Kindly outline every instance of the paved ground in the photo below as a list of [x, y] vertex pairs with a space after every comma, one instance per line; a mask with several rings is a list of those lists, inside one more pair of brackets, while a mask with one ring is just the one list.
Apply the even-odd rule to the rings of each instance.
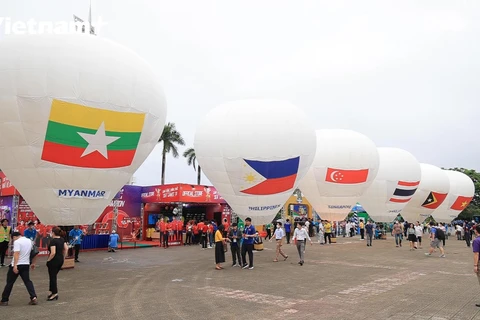
[[[425, 250], [409, 251], [408, 247], [396, 248], [390, 236], [388, 240], [376, 240], [373, 247], [366, 247], [366, 243], [355, 238], [339, 238], [339, 243], [326, 246], [307, 246], [305, 265], [299, 266], [294, 246], [285, 247], [290, 259], [276, 263], [272, 262], [274, 243], [265, 243], [265, 251], [255, 252], [255, 270], [245, 270], [230, 267], [230, 262], [225, 264], [225, 270], [214, 270], [214, 250], [195, 247], [173, 247], [167, 250], [158, 248], [131, 249], [116, 253], [98, 252], [83, 253], [75, 269], [61, 271], [59, 275], [60, 299], [56, 302], [45, 302], [48, 280], [44, 257], [40, 262], [41, 267], [34, 271], [32, 275], [40, 301], [38, 306], [28, 306], [28, 294], [19, 278], [8, 306], [0, 309], [0, 314], [7, 319], [159, 319], [237, 319], [246, 318], [258, 320], [269, 319], [437, 319], [480, 319], [480, 308], [475, 307], [475, 303], [480, 302], [479, 286], [472, 272], [472, 254], [462, 241], [447, 240], [447, 259], [424, 256]], [[0, 278], [5, 279], [6, 267], [0, 270]]]

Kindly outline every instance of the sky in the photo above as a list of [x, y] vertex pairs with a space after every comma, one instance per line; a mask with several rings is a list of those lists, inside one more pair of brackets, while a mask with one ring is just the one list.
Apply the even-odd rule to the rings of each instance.
[[[149, 62], [163, 86], [168, 104], [167, 121], [175, 123], [187, 143], [180, 151], [193, 146], [195, 131], [200, 119], [216, 106], [228, 101], [247, 98], [271, 98], [287, 100], [305, 110], [317, 129], [332, 128], [352, 129], [367, 135], [379, 147], [398, 147], [413, 153], [420, 162], [446, 167], [462, 167], [480, 170], [479, 126], [480, 66], [480, 1], [356, 1], [250, 0], [236, 1], [214, 0], [191, 1], [115, 0], [92, 0], [92, 16], [94, 23], [100, 17], [107, 23], [97, 35], [110, 39], [132, 49]], [[8, 17], [13, 21], [71, 21], [73, 14], [87, 20], [89, 0], [0, 0], [1, 17]], [[161, 167], [161, 145], [158, 145], [134, 175], [137, 185], [154, 185], [160, 183]], [[166, 183], [196, 183], [196, 174], [183, 157], [176, 159], [169, 156], [167, 162]], [[208, 179], [202, 174], [202, 184], [209, 184]], [[0, 28], [0, 38], [4, 36], [4, 23]]]

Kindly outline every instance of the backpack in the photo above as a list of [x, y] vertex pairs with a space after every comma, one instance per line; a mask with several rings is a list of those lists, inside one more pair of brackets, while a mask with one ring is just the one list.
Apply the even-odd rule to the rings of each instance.
[[440, 240], [445, 240], [445, 234], [443, 230], [439, 228], [437, 228], [435, 233], [435, 237]]

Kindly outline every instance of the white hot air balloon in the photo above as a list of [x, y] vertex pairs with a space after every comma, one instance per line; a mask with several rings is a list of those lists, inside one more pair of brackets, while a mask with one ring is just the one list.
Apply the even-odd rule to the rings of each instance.
[[448, 223], [455, 219], [469, 204], [473, 198], [475, 191], [475, 187], [471, 178], [465, 174], [461, 172], [449, 170], [443, 170], [448, 177], [449, 178], [450, 186], [447, 198], [432, 214], [434, 218], [437, 222], [441, 222]]
[[299, 188], [323, 220], [339, 221], [344, 219], [366, 189], [370, 186], [377, 174], [379, 166], [379, 155], [374, 142], [364, 135], [354, 131], [337, 129], [317, 130], [317, 149], [315, 158], [311, 168], [300, 183]]
[[420, 183], [414, 195], [401, 212], [401, 216], [407, 221], [413, 223], [417, 221], [422, 222], [429, 216], [443, 203], [446, 198], [449, 191], [449, 179], [445, 172], [440, 168], [433, 165], [421, 163], [421, 176]]
[[9, 36], [0, 42], [0, 167], [26, 200], [43, 224], [61, 225], [92, 224], [124, 184], [125, 184], [154, 148], [162, 132], [166, 117], [166, 102], [162, 88], [157, 82], [150, 66], [132, 51], [106, 39], [84, 34], [42, 34], [34, 35]]
[[241, 219], [251, 216], [253, 224], [258, 225], [270, 223], [296, 188], [299, 180], [303, 177], [312, 163], [315, 152], [315, 132], [307, 117], [299, 108], [285, 101], [264, 99], [251, 99], [230, 102], [219, 106], [210, 111], [198, 126], [195, 136], [194, 147], [198, 163], [208, 178]]
[[378, 148], [380, 163], [378, 173], [372, 184], [363, 194], [359, 201], [372, 219], [377, 222], [392, 222], [413, 196], [420, 182], [421, 174], [420, 164], [416, 158], [410, 153], [404, 150], [396, 148]]

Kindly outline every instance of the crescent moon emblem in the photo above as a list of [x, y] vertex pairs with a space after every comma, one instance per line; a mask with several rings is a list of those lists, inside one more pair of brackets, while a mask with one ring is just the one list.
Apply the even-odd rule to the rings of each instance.
[[337, 171], [333, 171], [330, 176], [331, 180], [336, 181], [337, 181], [335, 177], [333, 176], [337, 173], [339, 172]]

